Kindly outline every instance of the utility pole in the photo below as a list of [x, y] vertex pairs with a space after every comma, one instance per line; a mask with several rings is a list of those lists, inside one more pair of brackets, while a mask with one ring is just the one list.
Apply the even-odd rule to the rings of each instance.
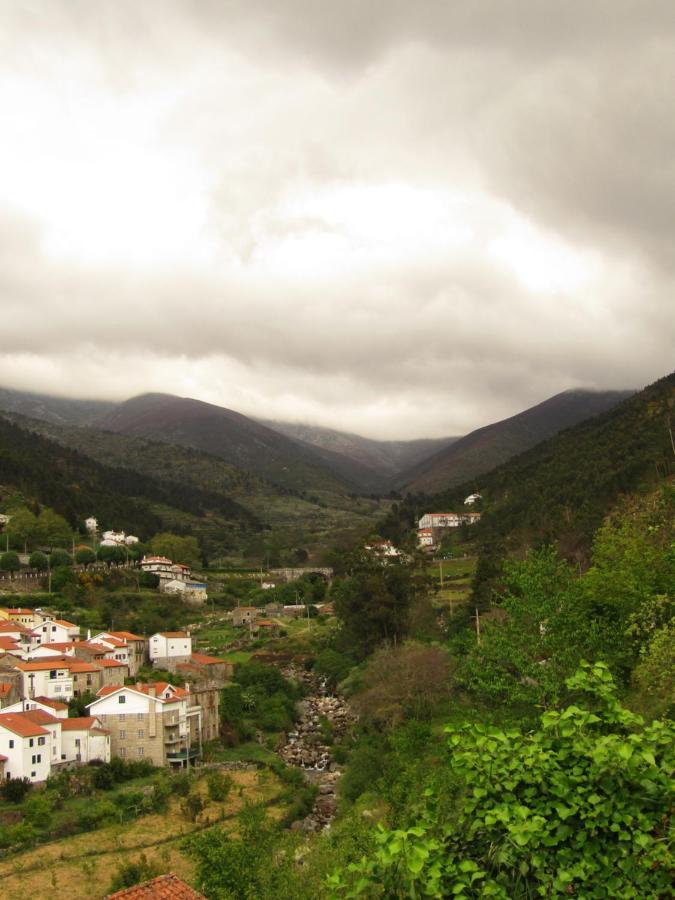
[[480, 646], [481, 644], [480, 621], [479, 613], [477, 608], [475, 608], [475, 623], [476, 629], [477, 645]]
[[442, 589], [444, 584], [443, 579], [443, 564], [442, 560], [440, 561], [439, 562], [440, 584], [441, 589]]

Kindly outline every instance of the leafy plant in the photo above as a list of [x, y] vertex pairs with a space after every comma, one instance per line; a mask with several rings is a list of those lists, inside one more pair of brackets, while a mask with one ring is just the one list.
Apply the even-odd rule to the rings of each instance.
[[422, 814], [405, 828], [378, 830], [376, 853], [333, 873], [328, 882], [333, 896], [440, 897], [452, 896], [514, 898], [567, 895], [589, 898], [658, 898], [670, 895], [673, 863], [671, 818], [674, 796], [675, 724], [659, 720], [646, 727], [642, 719], [621, 706], [616, 697], [615, 684], [606, 664], [584, 665], [568, 681], [569, 690], [590, 695], [590, 703], [543, 714], [539, 730], [529, 733], [477, 725], [447, 728], [449, 749], [448, 765], [464, 784], [452, 817], [446, 815], [439, 795], [430, 789]]

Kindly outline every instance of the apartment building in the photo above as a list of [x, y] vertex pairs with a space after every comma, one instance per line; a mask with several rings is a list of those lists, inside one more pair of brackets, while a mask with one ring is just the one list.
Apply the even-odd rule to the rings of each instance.
[[97, 699], [88, 706], [90, 715], [96, 716], [110, 733], [112, 755], [124, 758], [144, 758], [152, 761], [154, 765], [184, 767], [197, 757], [202, 739], [202, 710], [193, 698], [188, 687], [178, 688], [165, 682], [105, 687], [99, 690]]

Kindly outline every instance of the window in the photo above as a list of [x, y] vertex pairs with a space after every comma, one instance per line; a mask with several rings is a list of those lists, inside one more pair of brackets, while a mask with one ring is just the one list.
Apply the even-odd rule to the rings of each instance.
[[126, 748], [122, 747], [121, 749], [120, 747], [120, 757], [126, 757], [127, 753], [127, 752]]
[[34, 740], [35, 739], [31, 738], [29, 740], [29, 747], [33, 747], [34, 745]]
[[142, 747], [138, 747], [137, 750], [137, 754], [139, 757], [143, 757], [144, 755], [144, 748]]
[[49, 676], [51, 680], [52, 680], [56, 679], [57, 675], [57, 671], [55, 670], [50, 670]]
[[120, 695], [118, 698], [118, 702], [121, 704], [125, 703], [126, 701], [126, 696], [124, 695]]
[[11, 739], [9, 741], [9, 749], [13, 749], [14, 747], [14, 741], [15, 740]]
[[137, 720], [139, 721], [143, 721], [144, 715], [143, 713], [138, 713], [137, 716]]
[[144, 729], [139, 729], [138, 732], [138, 737], [139, 739], [143, 739], [144, 737]]
[[119, 714], [118, 717], [118, 719], [120, 722], [125, 721], [125, 714]]
[[36, 777], [36, 772], [34, 771], [31, 772], [31, 777], [34, 778]]
[[55, 692], [56, 692], [60, 693], [62, 690], [62, 686], [60, 685], [55, 685]]
[[38, 740], [38, 746], [42, 746], [45, 745], [46, 741], [47, 740], [43, 737], [39, 737]]
[[41, 754], [37, 754], [37, 763], [41, 763], [42, 759]]
[[126, 731], [124, 730], [120, 730], [119, 733], [119, 739], [121, 740], [125, 740], [126, 738]]

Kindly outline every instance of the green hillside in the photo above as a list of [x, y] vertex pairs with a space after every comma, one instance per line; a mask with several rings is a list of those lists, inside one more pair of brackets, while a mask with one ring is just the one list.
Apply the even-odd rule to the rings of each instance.
[[435, 494], [409, 496], [384, 526], [385, 533], [391, 534], [413, 525], [416, 517], [425, 511], [461, 508], [465, 496], [478, 488], [483, 496], [483, 518], [475, 533], [484, 541], [506, 540], [513, 545], [526, 545], [552, 539], [560, 540], [563, 552], [570, 554], [584, 551], [604, 516], [620, 495], [655, 484], [675, 471], [675, 455], [669, 424], [675, 400], [675, 374], [671, 374], [604, 413], [564, 431], [480, 477], [451, 490]]

